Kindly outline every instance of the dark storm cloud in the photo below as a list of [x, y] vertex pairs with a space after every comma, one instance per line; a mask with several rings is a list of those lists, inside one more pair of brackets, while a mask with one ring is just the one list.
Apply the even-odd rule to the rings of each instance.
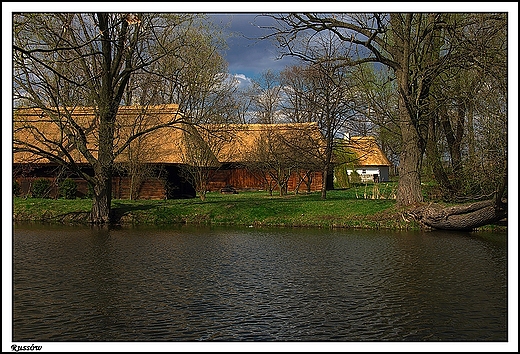
[[278, 59], [280, 54], [275, 42], [271, 39], [261, 39], [271, 33], [271, 30], [262, 27], [273, 23], [273, 19], [259, 13], [232, 13], [226, 14], [222, 13], [214, 14], [209, 14], [210, 19], [216, 24], [220, 26], [224, 26], [224, 32], [230, 36], [227, 41], [229, 48], [224, 54], [229, 64], [229, 73], [235, 75], [244, 75], [248, 78], [256, 78], [262, 73], [270, 69], [276, 72], [281, 70], [286, 66], [296, 63], [295, 59], [288, 58]]

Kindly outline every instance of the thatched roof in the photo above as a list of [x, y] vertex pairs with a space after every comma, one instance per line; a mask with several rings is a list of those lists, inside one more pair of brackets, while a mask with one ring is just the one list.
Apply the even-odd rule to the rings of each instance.
[[[76, 163], [86, 163], [87, 161], [83, 154], [78, 150], [74, 140], [80, 138], [72, 134], [66, 135], [67, 132], [74, 133], [73, 124], [76, 124], [82, 128], [87, 142], [87, 148], [93, 156], [97, 158], [97, 136], [99, 128], [99, 120], [97, 112], [92, 107], [76, 107], [57, 110], [44, 110], [37, 108], [21, 108], [14, 111], [13, 127], [14, 163], [50, 163], [50, 159], [31, 153], [24, 145], [29, 144], [31, 148], [55, 154], [62, 157], [68, 153]], [[182, 140], [182, 124], [178, 111], [178, 105], [163, 105], [145, 108], [138, 106], [120, 106], [116, 120], [115, 143], [116, 149], [122, 147], [129, 137], [138, 132], [160, 124], [164, 125], [172, 121], [180, 121], [170, 127], [161, 128], [136, 140], [131, 144], [143, 146], [142, 153], [139, 159], [144, 162], [164, 162], [172, 160], [179, 163], [183, 152], [183, 145], [178, 143]], [[128, 156], [123, 153], [115, 161], [121, 161], [128, 160]], [[64, 152], [59, 146], [66, 148]]]
[[[127, 149], [117, 156], [116, 162], [127, 162], [131, 160], [147, 163], [167, 163], [214, 166], [220, 163], [235, 163], [249, 161], [262, 140], [275, 138], [287, 145], [298, 145], [300, 149], [323, 144], [323, 138], [316, 123], [286, 124], [241, 124], [192, 126], [182, 122], [181, 116], [178, 112], [178, 105], [163, 105], [145, 108], [138, 106], [121, 106], [118, 111], [116, 122], [115, 147], [119, 150], [131, 135], [157, 125], [176, 122], [170, 126], [160, 128], [133, 141], [131, 146], [137, 149]], [[13, 163], [50, 163], [50, 159], [32, 153], [23, 148], [26, 143], [34, 147], [63, 157], [66, 152], [58, 150], [59, 145], [65, 146], [67, 151], [76, 163], [87, 163], [86, 157], [77, 149], [72, 137], [63, 133], [73, 122], [83, 128], [87, 142], [87, 149], [97, 158], [97, 137], [99, 126], [98, 116], [93, 108], [77, 107], [73, 109], [63, 109], [59, 111], [45, 111], [35, 108], [15, 109], [13, 126], [14, 130], [13, 142], [14, 148]]]
[[363, 137], [357, 136], [355, 137], [351, 137], [348, 143], [349, 148], [355, 155], [354, 161], [353, 161], [356, 166], [390, 166], [392, 165], [386, 156], [380, 148], [377, 143], [375, 137]]
[[262, 142], [269, 142], [290, 149], [294, 152], [314, 149], [324, 145], [324, 139], [316, 123], [282, 123], [278, 124], [234, 124], [227, 127], [229, 133], [233, 138], [229, 140], [217, 154], [218, 159], [222, 162], [235, 163], [247, 161], [254, 159]]

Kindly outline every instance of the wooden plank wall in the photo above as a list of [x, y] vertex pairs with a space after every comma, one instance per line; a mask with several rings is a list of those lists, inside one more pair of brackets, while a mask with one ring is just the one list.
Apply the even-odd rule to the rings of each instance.
[[[209, 185], [208, 191], [218, 191], [229, 184], [238, 190], [263, 190], [265, 187], [263, 181], [252, 173], [245, 169], [233, 169], [229, 170], [219, 170], [215, 172]], [[311, 185], [311, 190], [312, 192], [321, 190], [322, 176], [322, 172], [313, 172], [313, 177]], [[300, 178], [297, 173], [293, 173], [288, 182], [288, 192], [294, 192], [298, 185]], [[305, 183], [300, 183], [299, 190], [300, 192], [304, 192], [308, 189]]]
[[[147, 199], [160, 200], [166, 198], [166, 193], [163, 181], [157, 178], [152, 178], [143, 182], [139, 191], [139, 199]], [[25, 177], [21, 178], [16, 178], [21, 187], [21, 196], [30, 196], [32, 183], [38, 179], [44, 178], [50, 181], [51, 185], [49, 193], [49, 198], [58, 198], [59, 189], [55, 178], [45, 177]], [[126, 177], [113, 177], [112, 186], [112, 195], [114, 199], [130, 199], [130, 178]], [[77, 191], [76, 196], [80, 198], [88, 196], [88, 185], [85, 180], [78, 178], [73, 178], [77, 186]]]
[[[138, 199], [146, 199], [157, 200], [166, 199], [166, 193], [164, 183], [161, 179], [157, 178], [150, 178], [142, 182], [139, 189], [138, 195]], [[130, 185], [131, 179], [128, 177], [113, 177], [113, 188], [112, 192], [113, 198], [118, 199], [130, 199]]]
[[[231, 169], [227, 170], [216, 170], [208, 187], [208, 191], [219, 191], [229, 184], [238, 190], [263, 190], [265, 186], [263, 181], [253, 174], [245, 169]], [[164, 181], [158, 178], [152, 178], [144, 181], [139, 190], [139, 199], [144, 199], [159, 200], [166, 199], [166, 192]], [[22, 196], [30, 196], [30, 189], [32, 184], [36, 179], [45, 178], [51, 181], [50, 198], [58, 198], [58, 187], [55, 178], [49, 177], [20, 177], [15, 179], [20, 183]], [[130, 199], [130, 177], [113, 177], [112, 194], [114, 199]], [[293, 173], [290, 178], [288, 184], [288, 192], [294, 192], [299, 184], [299, 192], [307, 192], [307, 187], [305, 183], [300, 183], [300, 178], [297, 173]], [[77, 197], [85, 197], [89, 195], [87, 182], [82, 179], [77, 178], [73, 178], [77, 185]], [[322, 176], [321, 172], [313, 172], [313, 177], [310, 192], [321, 191]]]

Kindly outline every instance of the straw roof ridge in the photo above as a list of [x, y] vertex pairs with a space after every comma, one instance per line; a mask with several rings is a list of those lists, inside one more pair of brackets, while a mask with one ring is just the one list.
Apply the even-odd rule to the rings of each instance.
[[[90, 117], [91, 119], [96, 117], [97, 107], [89, 106], [77, 106], [73, 107], [59, 107], [58, 109], [51, 107], [44, 109], [40, 107], [18, 107], [14, 109], [13, 115], [14, 121], [27, 121], [44, 120], [48, 119], [52, 121], [52, 115], [58, 112], [62, 114], [74, 116], [80, 122], [82, 118], [88, 119]], [[138, 105], [124, 106], [119, 106], [117, 114], [118, 118], [124, 117], [141, 115], [141, 114], [162, 116], [175, 114], [176, 115], [180, 115], [178, 104], [163, 104], [165, 105], [142, 106]], [[20, 117], [22, 119], [17, 119], [16, 117]]]
[[282, 129], [287, 130], [285, 129], [293, 130], [297, 128], [313, 128], [318, 126], [316, 122], [305, 122], [303, 123], [276, 123], [264, 124], [256, 123], [242, 124], [249, 130], [269, 130], [273, 128], [276, 129]]
[[392, 165], [377, 143], [376, 138], [372, 136], [355, 136], [350, 138], [350, 142], [349, 146], [351, 150], [355, 153], [357, 160], [357, 164], [360, 166], [390, 166]]
[[[187, 141], [185, 131], [198, 136], [200, 148], [204, 150], [212, 150], [218, 160], [222, 162], [235, 162], [244, 161], [258, 143], [265, 132], [281, 133], [284, 139], [301, 140], [305, 138], [308, 145], [311, 140], [315, 142], [323, 138], [316, 122], [305, 123], [245, 124], [211, 124], [192, 126], [180, 122], [174, 129], [160, 128], [143, 137], [144, 143], [147, 153], [140, 158], [142, 162], [155, 163], [186, 163], [188, 145], [193, 145], [195, 140]], [[20, 141], [33, 141], [37, 144], [43, 144], [33, 133], [37, 129], [41, 132], [45, 132], [48, 139], [61, 139], [58, 124], [40, 108], [28, 107], [15, 109], [15, 117], [19, 114], [23, 116], [15, 120], [15, 125], [22, 124], [13, 136]], [[177, 114], [179, 105], [174, 104], [144, 107], [140, 106], [119, 106], [118, 116], [123, 115], [124, 119], [118, 121], [119, 130], [116, 139], [116, 146], [132, 133], [133, 128], [136, 124], [140, 124], [140, 129], [162, 122], [160, 118], [154, 122], [145, 120], [138, 123], [135, 119], [128, 119], [141, 113], [154, 114]], [[97, 153], [97, 143], [95, 139], [95, 132], [98, 127], [95, 119], [95, 107], [79, 107], [67, 108], [72, 115], [79, 118], [77, 123], [88, 128], [88, 148], [95, 156]], [[202, 133], [199, 129], [212, 129], [213, 126], [219, 128], [216, 132], [217, 137], [221, 132], [222, 145], [215, 147], [215, 143], [207, 139], [213, 139], [206, 133]], [[14, 162], [34, 161], [42, 159], [29, 153], [23, 153], [21, 148], [14, 158]], [[77, 149], [72, 149], [74, 158], [78, 162], [87, 162]], [[125, 160], [125, 156], [120, 155], [116, 160], [121, 162]], [[44, 149], [48, 149], [50, 145], [45, 146], [39, 145]], [[24, 123], [31, 123], [26, 127]]]

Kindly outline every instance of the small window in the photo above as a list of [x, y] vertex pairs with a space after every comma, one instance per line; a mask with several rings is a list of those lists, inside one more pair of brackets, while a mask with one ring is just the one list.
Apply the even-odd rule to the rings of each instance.
[[362, 171], [363, 174], [366, 174], [366, 170], [364, 168]]

